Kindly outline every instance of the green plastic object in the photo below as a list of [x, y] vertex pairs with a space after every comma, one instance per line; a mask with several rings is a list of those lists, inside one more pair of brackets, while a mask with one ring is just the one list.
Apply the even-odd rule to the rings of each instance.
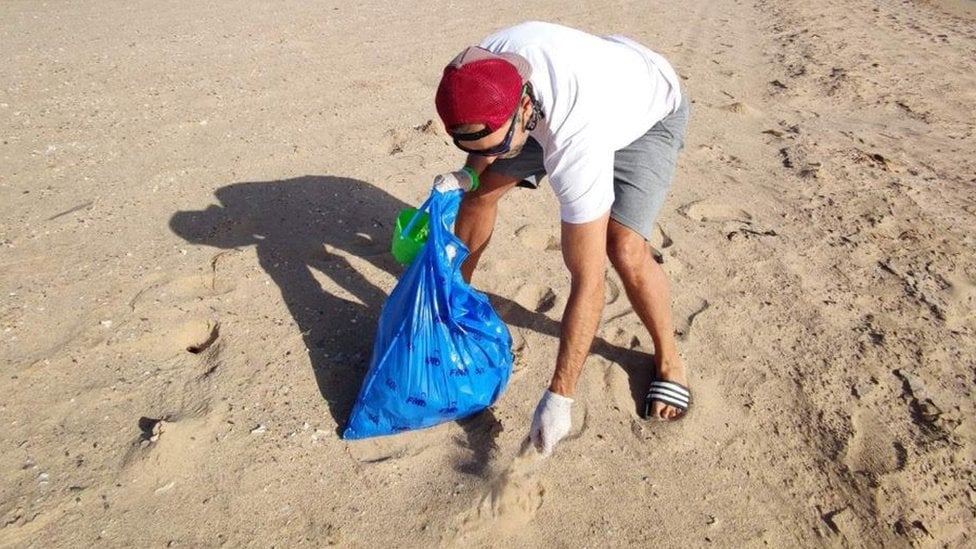
[[397, 217], [392, 242], [391, 251], [396, 261], [404, 265], [410, 264], [425, 244], [429, 235], [429, 213], [413, 208], [409, 208], [400, 211]]

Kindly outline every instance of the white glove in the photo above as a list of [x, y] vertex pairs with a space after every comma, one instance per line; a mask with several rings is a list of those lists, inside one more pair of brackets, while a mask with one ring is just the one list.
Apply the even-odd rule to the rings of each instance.
[[529, 436], [531, 444], [541, 453], [543, 457], [548, 457], [557, 443], [570, 433], [571, 425], [571, 416], [570, 411], [573, 399], [558, 394], [547, 390], [540, 401], [536, 409]]
[[433, 187], [437, 191], [442, 193], [457, 190], [470, 191], [474, 185], [472, 175], [466, 170], [459, 170], [454, 172], [438, 175], [434, 178]]

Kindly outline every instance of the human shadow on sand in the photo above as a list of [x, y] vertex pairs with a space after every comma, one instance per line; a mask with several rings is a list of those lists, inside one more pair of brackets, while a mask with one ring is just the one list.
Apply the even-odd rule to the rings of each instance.
[[[318, 387], [342, 433], [369, 364], [375, 330], [387, 292], [375, 285], [364, 271], [365, 263], [398, 278], [404, 269], [388, 253], [396, 212], [411, 206], [370, 184], [354, 179], [331, 176], [306, 176], [286, 180], [232, 183], [215, 191], [217, 202], [197, 211], [180, 211], [171, 216], [170, 227], [177, 235], [192, 243], [227, 249], [255, 246], [259, 263], [277, 285], [287, 307], [303, 336]], [[505, 322], [558, 337], [558, 323], [494, 294], [490, 298]], [[501, 427], [492, 413], [459, 422], [466, 433], [475, 464], [492, 451], [494, 436], [485, 436]], [[620, 360], [631, 354], [600, 339], [594, 345], [594, 351], [625, 366], [635, 388], [646, 389], [646, 377], [637, 372], [645, 367], [629, 368]], [[325, 289], [315, 277], [316, 271], [342, 289], [343, 296]]]
[[[387, 294], [366, 275], [364, 262], [398, 277], [403, 268], [391, 258], [388, 250], [395, 214], [408, 205], [377, 187], [356, 179], [328, 176], [306, 176], [286, 180], [234, 183], [215, 190], [217, 203], [200, 210], [176, 212], [171, 218], [170, 227], [176, 234], [192, 243], [227, 249], [255, 246], [259, 264], [279, 288], [283, 300], [302, 334], [318, 387], [342, 432], [367, 370], [379, 313]], [[319, 283], [323, 277], [332, 283]]]

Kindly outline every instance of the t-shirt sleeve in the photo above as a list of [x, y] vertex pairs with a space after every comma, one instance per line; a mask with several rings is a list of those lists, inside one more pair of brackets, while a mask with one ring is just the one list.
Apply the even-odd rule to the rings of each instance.
[[545, 157], [545, 163], [551, 185], [560, 205], [560, 214], [562, 221], [575, 224], [589, 222], [598, 218], [609, 210], [614, 201], [613, 180], [614, 151], [608, 149], [604, 146], [591, 146], [584, 140], [567, 143]]

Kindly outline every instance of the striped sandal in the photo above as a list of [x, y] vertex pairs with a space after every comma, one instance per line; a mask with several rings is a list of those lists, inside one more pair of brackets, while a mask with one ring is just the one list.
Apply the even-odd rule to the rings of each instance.
[[664, 421], [675, 421], [684, 417], [691, 404], [691, 395], [688, 388], [677, 383], [660, 380], [654, 380], [651, 383], [645, 399], [644, 415], [645, 419], [662, 419], [651, 415], [653, 402], [659, 402], [676, 408], [680, 410], [679, 414], [669, 420], [661, 420]]

